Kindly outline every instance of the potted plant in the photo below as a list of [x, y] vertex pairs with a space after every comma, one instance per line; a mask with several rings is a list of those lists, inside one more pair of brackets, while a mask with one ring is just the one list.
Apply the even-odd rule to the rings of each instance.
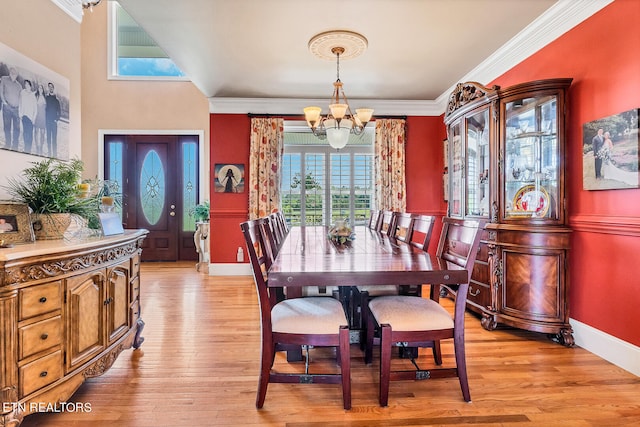
[[36, 239], [61, 239], [64, 232], [71, 223], [71, 216], [76, 215], [95, 225], [99, 206], [96, 196], [89, 195], [89, 184], [80, 182], [84, 166], [83, 162], [77, 159], [65, 162], [54, 159], [46, 159], [39, 162], [33, 162], [33, 166], [26, 168], [21, 179], [9, 178], [5, 187], [15, 202], [27, 204], [32, 212], [32, 219]]
[[196, 223], [201, 222], [208, 222], [210, 213], [210, 204], [208, 200], [206, 202], [198, 204], [191, 209], [191, 215], [194, 216]]

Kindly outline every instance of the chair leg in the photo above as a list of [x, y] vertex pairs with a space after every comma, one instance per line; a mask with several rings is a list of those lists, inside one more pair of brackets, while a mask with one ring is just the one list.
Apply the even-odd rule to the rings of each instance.
[[436, 365], [442, 365], [442, 355], [440, 342], [441, 341], [437, 340], [433, 342], [433, 346], [432, 349], [433, 353], [434, 361]]
[[391, 326], [386, 324], [380, 326], [381, 332], [380, 353], [381, 351], [380, 364], [379, 403], [381, 407], [386, 407], [388, 404], [388, 400], [390, 376], [391, 354], [392, 341], [391, 340], [392, 333]]
[[454, 349], [456, 362], [456, 366], [463, 397], [466, 402], [471, 402], [466, 365], [465, 347], [464, 338], [464, 331], [459, 332], [457, 330], [454, 334]]
[[261, 367], [257, 394], [256, 399], [256, 408], [260, 409], [263, 407], [269, 382], [271, 370], [275, 359], [275, 348], [272, 340], [263, 340], [262, 346]]
[[369, 325], [368, 321], [369, 315], [369, 310], [368, 306], [369, 302], [369, 295], [368, 291], [364, 291], [359, 293], [359, 299], [358, 303], [360, 310], [360, 324], [363, 331], [363, 338], [360, 343], [361, 350], [365, 350], [368, 342], [368, 335]]
[[365, 327], [366, 339], [365, 349], [364, 354], [365, 352], [364, 358], [365, 364], [372, 364], [374, 342], [375, 328], [374, 320], [374, 316], [370, 312], [368, 304], [362, 307], [362, 312], [365, 313], [366, 311], [366, 318], [367, 322]]
[[342, 389], [343, 397], [343, 405], [345, 410], [351, 409], [351, 398], [350, 353], [350, 339], [348, 327], [344, 326], [340, 328], [339, 335], [339, 347], [341, 370]]

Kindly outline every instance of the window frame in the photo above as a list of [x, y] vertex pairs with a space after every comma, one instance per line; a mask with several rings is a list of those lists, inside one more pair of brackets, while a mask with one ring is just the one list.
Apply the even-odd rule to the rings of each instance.
[[107, 80], [134, 81], [160, 81], [183, 82], [190, 82], [191, 80], [186, 76], [125, 76], [118, 74], [118, 60], [117, 37], [118, 33], [117, 12], [117, 8], [122, 6], [116, 1], [109, 1], [107, 4], [107, 62]]
[[[349, 220], [352, 224], [355, 217], [355, 203], [354, 172], [355, 168], [354, 155], [371, 155], [371, 199], [370, 208], [375, 205], [375, 180], [373, 168], [374, 146], [373, 138], [370, 145], [349, 145], [337, 151], [326, 142], [320, 142], [315, 145], [284, 144], [283, 156], [289, 154], [301, 154], [300, 167], [301, 177], [306, 177], [306, 160], [305, 158], [307, 154], [315, 154], [324, 156], [324, 176], [322, 181], [323, 189], [323, 194], [325, 202], [322, 211], [323, 225], [330, 226], [332, 222], [332, 208], [331, 173], [332, 167], [331, 160], [331, 154], [349, 154], [350, 158], [350, 185]], [[306, 204], [303, 202], [306, 195], [304, 184], [300, 190], [301, 203], [300, 210], [300, 225], [306, 225]], [[281, 183], [281, 204], [284, 199], [285, 192], [283, 186], [284, 178]]]

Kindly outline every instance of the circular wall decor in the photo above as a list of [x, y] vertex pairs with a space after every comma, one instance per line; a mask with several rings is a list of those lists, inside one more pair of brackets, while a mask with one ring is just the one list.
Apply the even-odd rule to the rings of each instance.
[[345, 50], [339, 54], [341, 59], [350, 59], [360, 56], [366, 49], [368, 45], [368, 41], [365, 37], [358, 33], [346, 30], [333, 30], [318, 34], [311, 38], [308, 45], [310, 52], [322, 59], [334, 61], [336, 57], [335, 48], [341, 48]]

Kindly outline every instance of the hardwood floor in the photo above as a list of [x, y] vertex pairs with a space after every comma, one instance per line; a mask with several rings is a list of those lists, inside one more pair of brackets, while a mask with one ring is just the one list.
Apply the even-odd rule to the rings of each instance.
[[[548, 340], [545, 335], [505, 329], [490, 332], [482, 329], [477, 318], [467, 314], [467, 359], [472, 402], [464, 403], [457, 379], [437, 379], [418, 382], [392, 382], [388, 408], [378, 407], [378, 357], [370, 367], [362, 364], [362, 354], [357, 345], [352, 345], [353, 410], [342, 410], [341, 391], [338, 385], [270, 384], [263, 410], [255, 410], [255, 395], [259, 368], [260, 338], [257, 301], [252, 277], [212, 277], [196, 272], [193, 263], [142, 263], [142, 316], [146, 323], [143, 333], [145, 341], [139, 350], [123, 352], [110, 370], [101, 377], [89, 379], [70, 400], [90, 406], [90, 412], [41, 413], [26, 417], [21, 426], [134, 426], [138, 427], [267, 425], [272, 426], [400, 426], [441, 425], [524, 426], [616, 426], [640, 424], [640, 379], [580, 348], [566, 348]], [[333, 352], [316, 348], [311, 367], [334, 368]], [[289, 364], [279, 355], [276, 363], [283, 369], [299, 369], [301, 364]], [[452, 360], [452, 345], [443, 344], [444, 364]], [[420, 354], [419, 364], [427, 367], [432, 359], [427, 350]], [[393, 363], [409, 363], [396, 359]]]

